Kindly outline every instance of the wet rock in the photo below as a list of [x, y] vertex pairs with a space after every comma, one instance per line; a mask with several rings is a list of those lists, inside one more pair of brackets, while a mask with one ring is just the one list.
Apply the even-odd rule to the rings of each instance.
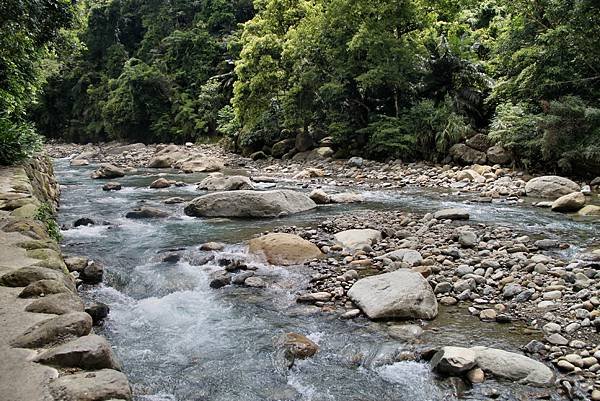
[[430, 362], [433, 370], [440, 373], [452, 376], [459, 376], [466, 373], [474, 367], [476, 366], [476, 353], [471, 349], [467, 348], [447, 346], [438, 351], [433, 357]]
[[257, 191], [242, 190], [238, 191], [218, 192], [205, 195], [197, 198], [192, 201], [186, 206], [185, 211], [186, 215], [200, 217], [277, 217], [283, 215], [293, 214], [309, 210], [316, 208], [316, 204], [305, 194], [289, 190]]
[[526, 194], [529, 196], [543, 198], [550, 198], [555, 199], [568, 194], [579, 191], [580, 189], [579, 185], [572, 181], [566, 178], [558, 176], [543, 176], [532, 179], [528, 181], [525, 187]]
[[159, 178], [155, 180], [150, 184], [149, 188], [154, 189], [161, 189], [168, 188], [171, 186], [171, 182], [168, 180], [164, 178]]
[[172, 253], [162, 258], [162, 262], [167, 263], [176, 263], [180, 261], [181, 259], [181, 255], [176, 253]]
[[122, 185], [120, 183], [116, 182], [109, 182], [105, 184], [104, 184], [102, 188], [103, 191], [118, 191], [122, 189]]
[[285, 351], [295, 358], [304, 359], [313, 356], [318, 351], [319, 347], [312, 341], [304, 335], [296, 333], [287, 333], [279, 338], [276, 345], [280, 348], [284, 349]]
[[121, 169], [111, 164], [107, 163], [102, 165], [90, 175], [92, 179], [110, 179], [119, 178], [125, 176], [125, 172]]
[[357, 250], [361, 249], [365, 246], [370, 246], [378, 242], [382, 239], [382, 234], [380, 231], [372, 229], [352, 229], [340, 232], [339, 232], [334, 235], [335, 240], [344, 247], [351, 250]]
[[394, 318], [412, 318], [433, 319], [438, 313], [437, 301], [431, 287], [421, 274], [407, 270], [400, 270], [393, 272], [364, 278], [357, 281], [348, 292], [348, 297], [371, 319]]
[[70, 293], [74, 293], [74, 287], [68, 286], [65, 280], [58, 281], [58, 280], [43, 279], [34, 282], [26, 286], [21, 292], [18, 296], [21, 298], [29, 298], [49, 295], [51, 294]]
[[170, 197], [172, 198], [168, 198], [163, 202], [166, 204], [178, 204], [186, 202], [184, 201], [186, 200], [180, 197]]
[[309, 195], [310, 198], [317, 204], [326, 204], [331, 203], [331, 197], [321, 189], [314, 189]]
[[438, 220], [469, 220], [469, 214], [467, 210], [458, 208], [451, 208], [447, 209], [440, 210], [434, 213], [433, 217]]
[[81, 312], [74, 312], [65, 314], [46, 320], [31, 327], [24, 333], [16, 338], [11, 342], [11, 346], [21, 348], [38, 348], [46, 345], [60, 343], [72, 338], [86, 335], [90, 333], [92, 326], [92, 318], [87, 313]]
[[137, 208], [132, 211], [128, 212], [125, 216], [126, 218], [133, 219], [158, 218], [164, 218], [169, 216], [168, 213], [160, 209], [152, 207], [142, 206], [144, 207]]
[[79, 278], [86, 284], [98, 284], [102, 282], [103, 276], [104, 271], [103, 266], [98, 263], [90, 260], [87, 264], [80, 272]]
[[266, 284], [264, 280], [260, 278], [255, 276], [252, 276], [245, 279], [243, 285], [253, 288], [265, 288]]
[[28, 305], [25, 310], [29, 312], [38, 313], [55, 314], [60, 315], [73, 312], [84, 312], [84, 304], [78, 296], [70, 293], [61, 293], [59, 294], [52, 294], [36, 300]]
[[419, 337], [423, 334], [423, 330], [420, 326], [412, 324], [408, 324], [404, 325], [393, 325], [388, 328], [388, 333], [392, 338], [405, 341], [412, 340]]
[[83, 270], [88, 264], [89, 260], [87, 257], [77, 256], [72, 256], [64, 259], [64, 261], [66, 265], [69, 272], [79, 272]]
[[238, 274], [237, 274], [232, 278], [231, 283], [235, 285], [243, 285], [248, 278], [252, 277], [255, 273], [251, 271], [245, 271], [247, 272], [242, 272]]
[[127, 379], [125, 375], [119, 371], [107, 369], [91, 372], [82, 372], [63, 376], [51, 382], [50, 386], [52, 394], [56, 400], [67, 401], [97, 401], [120, 400], [132, 401], [132, 393]]
[[199, 248], [204, 251], [220, 251], [224, 249], [225, 248], [225, 244], [224, 243], [214, 242], [210, 242], [202, 244], [201, 244]]
[[210, 288], [217, 289], [221, 288], [227, 285], [231, 284], [231, 277], [229, 274], [223, 273], [217, 273], [213, 278], [209, 284]]
[[270, 264], [281, 265], [294, 265], [303, 263], [316, 258], [321, 258], [323, 255], [321, 251], [317, 246], [297, 235], [282, 233], [272, 233], [250, 240], [249, 245], [249, 252], [255, 254], [263, 255]]
[[575, 192], [562, 196], [554, 201], [551, 207], [551, 211], [562, 212], [575, 212], [579, 210], [584, 206], [586, 201], [585, 196], [580, 192]]
[[501, 350], [485, 347], [473, 347], [472, 349], [476, 355], [476, 363], [479, 368], [495, 376], [515, 381], [526, 384], [541, 386], [550, 386], [554, 381], [554, 375], [552, 370], [547, 366], [526, 356]]
[[109, 344], [105, 338], [97, 335], [93, 334], [81, 337], [63, 344], [44, 352], [34, 359], [35, 361], [43, 364], [66, 368], [80, 368], [89, 370], [106, 369], [122, 370], [120, 364], [113, 353]]
[[268, 159], [268, 157], [266, 153], [262, 151], [259, 151], [252, 153], [250, 156], [251, 159], [255, 161], [258, 160], [263, 160]]
[[108, 305], [104, 303], [99, 302], [95, 302], [85, 308], [85, 312], [91, 316], [94, 325], [98, 325], [110, 314], [110, 309]]
[[92, 219], [85, 217], [77, 219], [73, 224], [73, 227], [86, 226], [96, 225], [95, 224], [95, 223]]
[[208, 177], [201, 181], [197, 188], [198, 190], [219, 191], [248, 190], [253, 190], [255, 187], [251, 180], [247, 177], [238, 175], [232, 176], [226, 176], [220, 173], [213, 173]]

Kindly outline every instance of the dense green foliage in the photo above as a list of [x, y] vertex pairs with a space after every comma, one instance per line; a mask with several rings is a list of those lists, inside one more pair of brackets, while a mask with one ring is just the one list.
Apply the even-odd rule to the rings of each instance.
[[218, 111], [228, 104], [232, 89], [233, 59], [236, 55], [234, 29], [238, 24], [252, 17], [252, 4], [247, 0], [205, 0], [193, 2], [182, 0], [167, 2], [161, 1], [113, 0], [109, 1], [88, 1], [87, 27], [80, 34], [84, 47], [63, 61], [60, 71], [51, 79], [34, 113], [38, 127], [48, 136], [77, 141], [117, 140], [147, 142], [171, 141], [182, 142], [216, 135]]
[[41, 139], [25, 120], [25, 113], [29, 105], [33, 102], [51, 67], [52, 57], [60, 46], [61, 29], [70, 27], [76, 15], [76, 11], [70, 0], [3, 0], [0, 4], [0, 164], [12, 164], [30, 156], [41, 147]]
[[341, 155], [357, 154], [383, 158], [442, 160], [452, 145], [477, 132], [489, 133], [491, 139], [509, 149], [522, 166], [588, 175], [600, 169], [600, 140], [598, 121], [600, 90], [600, 37], [596, 31], [600, 23], [600, 4], [594, 0], [400, 0], [214, 0], [186, 1], [90, 0], [83, 4], [88, 22], [76, 34], [81, 43], [62, 62], [49, 81], [33, 112], [37, 126], [47, 136], [84, 142], [115, 139], [146, 142], [167, 141], [180, 142], [225, 136], [242, 152], [268, 151], [274, 143], [307, 131], [317, 143], [327, 136]]

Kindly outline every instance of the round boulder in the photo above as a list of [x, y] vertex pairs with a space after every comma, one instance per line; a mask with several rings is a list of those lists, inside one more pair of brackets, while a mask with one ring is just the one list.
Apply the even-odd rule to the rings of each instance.
[[263, 255], [269, 263], [277, 265], [292, 265], [301, 264], [313, 259], [322, 257], [323, 255], [319, 248], [312, 243], [296, 235], [283, 233], [272, 233], [253, 239], [249, 243], [249, 252]]
[[371, 319], [380, 319], [391, 318], [408, 319], [412, 318], [423, 319], [434, 319], [438, 313], [438, 307], [436, 298], [428, 282], [421, 274], [405, 269], [401, 269], [393, 272], [368, 277], [358, 280], [348, 291], [349, 298]]
[[526, 184], [525, 189], [527, 196], [556, 199], [564, 195], [567, 195], [580, 190], [579, 185], [572, 181], [566, 178], [558, 176], [544, 176], [531, 179]]

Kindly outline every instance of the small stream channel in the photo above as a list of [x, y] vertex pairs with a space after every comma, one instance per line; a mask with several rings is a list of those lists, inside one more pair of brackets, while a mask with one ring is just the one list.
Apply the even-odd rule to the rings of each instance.
[[[88, 178], [93, 166], [72, 168], [64, 158], [55, 162], [55, 172], [62, 186], [60, 224], [69, 224], [81, 217], [89, 217], [99, 224], [64, 231], [63, 249], [66, 255], [85, 255], [105, 265], [105, 283], [84, 289], [86, 299], [107, 303], [112, 311], [100, 331], [111, 341], [133, 386], [136, 399], [145, 401], [320, 400], [350, 401], [425, 400], [456, 400], [450, 381], [436, 378], [427, 364], [411, 361], [398, 361], [401, 351], [416, 346], [392, 339], [385, 334], [385, 324], [370, 322], [364, 318], [347, 321], [295, 303], [295, 293], [306, 285], [308, 274], [304, 267], [289, 269], [265, 266], [247, 258], [243, 243], [257, 233], [281, 225], [313, 225], [326, 218], [358, 209], [396, 209], [423, 212], [459, 205], [470, 210], [473, 222], [506, 225], [534, 236], [554, 237], [584, 246], [597, 234], [592, 224], [574, 221], [541, 209], [501, 204], [465, 204], [458, 198], [437, 192], [412, 189], [365, 192], [366, 203], [320, 208], [316, 211], [281, 219], [263, 220], [198, 219], [184, 216], [183, 205], [163, 205], [162, 200], [176, 195], [190, 200], [200, 194], [193, 185], [157, 190], [147, 187], [158, 175], [191, 183], [201, 181], [203, 174], [182, 175], [170, 170], [140, 170], [119, 180], [124, 190], [109, 193], [101, 190], [101, 182]], [[487, 345], [514, 351], [537, 336], [527, 334], [517, 325], [484, 324], [459, 308], [444, 308], [437, 319], [429, 324], [417, 347], [429, 345]], [[243, 259], [255, 266], [268, 283], [266, 290], [231, 286], [216, 290], [209, 288], [210, 273], [218, 269], [218, 259]], [[320, 350], [313, 358], [298, 363], [288, 371], [272, 344], [279, 335], [291, 331], [304, 334], [319, 344]], [[489, 380], [464, 394], [464, 400], [482, 400], [495, 389], [500, 400], [528, 399], [529, 395], [539, 390], [514, 384]], [[142, 204], [168, 210], [172, 217], [164, 219], [138, 220], [124, 219], [125, 213]], [[209, 241], [219, 241], [230, 244], [212, 260], [205, 263], [208, 253], [198, 250], [198, 245]], [[161, 262], [166, 253], [176, 249], [184, 255], [178, 263]]]

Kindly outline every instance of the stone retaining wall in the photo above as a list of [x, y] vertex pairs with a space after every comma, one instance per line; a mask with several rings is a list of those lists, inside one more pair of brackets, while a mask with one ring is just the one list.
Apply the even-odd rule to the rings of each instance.
[[0, 167], [0, 401], [82, 401], [131, 400], [131, 388], [106, 339], [93, 333], [93, 322], [77, 292], [74, 277], [68, 270], [57, 243], [49, 235], [46, 225], [35, 218], [41, 204], [48, 204], [55, 211], [59, 200], [59, 187], [54, 177], [51, 161], [45, 156], [40, 156], [19, 167]]

